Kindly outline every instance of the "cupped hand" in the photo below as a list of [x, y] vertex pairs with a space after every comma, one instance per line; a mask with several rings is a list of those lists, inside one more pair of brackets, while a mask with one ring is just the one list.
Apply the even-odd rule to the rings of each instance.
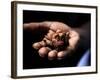
[[[49, 60], [57, 59], [61, 60], [59, 59], [63, 59], [67, 57], [65, 56], [71, 56], [69, 55], [73, 54], [77, 47], [77, 45], [80, 39], [80, 37], [79, 33], [75, 31], [75, 30], [71, 28], [67, 25], [61, 22], [59, 22], [51, 21], [53, 22], [47, 21], [43, 22], [36, 22], [24, 24], [24, 29], [32, 31], [37, 31], [37, 33], [39, 29], [41, 29], [46, 30], [44, 31], [48, 31], [47, 32], [44, 36], [42, 40], [43, 41], [36, 42], [32, 44], [32, 46], [33, 48], [38, 50], [39, 55], [42, 57], [48, 57]], [[41, 30], [41, 34], [42, 34], [42, 30]]]

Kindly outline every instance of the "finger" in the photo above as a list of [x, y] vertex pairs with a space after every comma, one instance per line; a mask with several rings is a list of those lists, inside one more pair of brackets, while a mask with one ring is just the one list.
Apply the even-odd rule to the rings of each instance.
[[41, 48], [40, 48], [38, 52], [41, 57], [45, 57], [48, 53], [48, 52], [52, 50], [48, 47], [43, 47]]
[[49, 52], [48, 55], [48, 59], [51, 60], [55, 59], [57, 55], [57, 51], [55, 50], [53, 50]]
[[60, 60], [65, 58], [66, 57], [70, 57], [74, 52], [74, 51], [71, 47], [67, 47], [66, 49], [57, 53], [57, 59]]
[[36, 22], [31, 22], [33, 23], [24, 23], [23, 26], [24, 29], [31, 29], [29, 30], [33, 29], [32, 30], [36, 28], [38, 28], [40, 23]]
[[52, 22], [32, 22], [30, 23], [24, 23], [23, 26], [24, 29], [29, 30], [42, 29], [44, 29], [49, 30], [50, 28], [50, 23]]
[[37, 50], [41, 48], [42, 46], [39, 42], [35, 42], [37, 43], [32, 44], [32, 47]]
[[24, 29], [30, 29], [41, 28], [39, 27], [50, 29], [54, 31], [56, 31], [58, 29], [62, 31], [69, 31], [71, 28], [67, 25], [61, 22], [51, 21], [46, 21], [42, 22], [38, 22], [28, 23], [24, 24]]
[[41, 47], [45, 47], [46, 46], [46, 42], [42, 41], [34, 43], [33, 42], [32, 47], [35, 49], [40, 49]]
[[44, 22], [40, 22], [39, 26], [41, 27], [42, 26], [46, 28], [49, 28], [50, 30], [50, 27], [53, 22], [51, 21], [42, 21]]
[[60, 60], [64, 58], [67, 54], [67, 51], [61, 51], [57, 53], [57, 59]]

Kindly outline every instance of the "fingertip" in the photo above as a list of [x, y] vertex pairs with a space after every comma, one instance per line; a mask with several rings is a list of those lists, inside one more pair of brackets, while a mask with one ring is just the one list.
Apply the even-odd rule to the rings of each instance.
[[41, 48], [40, 48], [38, 52], [41, 57], [45, 57], [48, 53], [50, 50], [51, 49], [47, 47], [43, 47]]
[[24, 31], [25, 30], [29, 29], [30, 25], [29, 23], [24, 23], [23, 26]]
[[66, 55], [67, 53], [64, 51], [60, 51], [59, 53], [58, 51], [57, 58], [59, 60], [63, 59]]
[[29, 23], [24, 23], [23, 25], [23, 29], [31, 29], [29, 30], [33, 29], [32, 30], [36, 28], [38, 28], [40, 23], [38, 22], [33, 22]]
[[55, 50], [53, 50], [49, 52], [48, 55], [48, 59], [51, 60], [55, 59], [57, 55], [57, 51]]
[[42, 47], [40, 43], [39, 42], [35, 42], [37, 43], [32, 44], [32, 47], [35, 49], [40, 49]]
[[29, 23], [24, 23], [23, 26], [25, 27], [29, 26]]

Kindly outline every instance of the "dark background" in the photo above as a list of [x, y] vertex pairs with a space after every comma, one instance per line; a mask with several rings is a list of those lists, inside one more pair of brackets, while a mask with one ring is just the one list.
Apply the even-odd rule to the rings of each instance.
[[[34, 34], [31, 33], [31, 32], [24, 30], [23, 31], [23, 69], [27, 69], [40, 68], [45, 68], [60, 67], [69, 67], [76, 66], [77, 62], [78, 62], [82, 55], [81, 56], [82, 51], [81, 50], [77, 51], [75, 55], [70, 58], [68, 58], [61, 60], [56, 60], [50, 61], [46, 58], [43, 58], [39, 57], [37, 50], [33, 49], [32, 46], [33, 43], [41, 40], [41, 38], [43, 35], [40, 31]], [[24, 10], [23, 13], [23, 24], [26, 23], [34, 22], [49, 21], [59, 21], [64, 23], [72, 27], [79, 27], [83, 24], [89, 21], [90, 21], [90, 16], [91, 16], [90, 14], [76, 13], [59, 12], [55, 12], [39, 11], [34, 11]]]

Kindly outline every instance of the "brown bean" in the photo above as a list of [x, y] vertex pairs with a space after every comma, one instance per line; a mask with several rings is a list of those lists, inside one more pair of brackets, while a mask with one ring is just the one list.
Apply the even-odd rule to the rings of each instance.
[[50, 35], [51, 34], [52, 34], [56, 33], [52, 30], [49, 30]]
[[48, 34], [46, 36], [47, 39], [51, 40], [52, 38], [52, 36], [55, 32], [51, 30], [49, 30]]
[[40, 45], [42, 46], [46, 46], [46, 42], [42, 41], [38, 43], [42, 44]]
[[52, 45], [52, 42], [49, 40], [45, 38], [43, 40], [45, 41], [47, 45]]
[[62, 31], [58, 29], [57, 29], [56, 33], [61, 33]]

